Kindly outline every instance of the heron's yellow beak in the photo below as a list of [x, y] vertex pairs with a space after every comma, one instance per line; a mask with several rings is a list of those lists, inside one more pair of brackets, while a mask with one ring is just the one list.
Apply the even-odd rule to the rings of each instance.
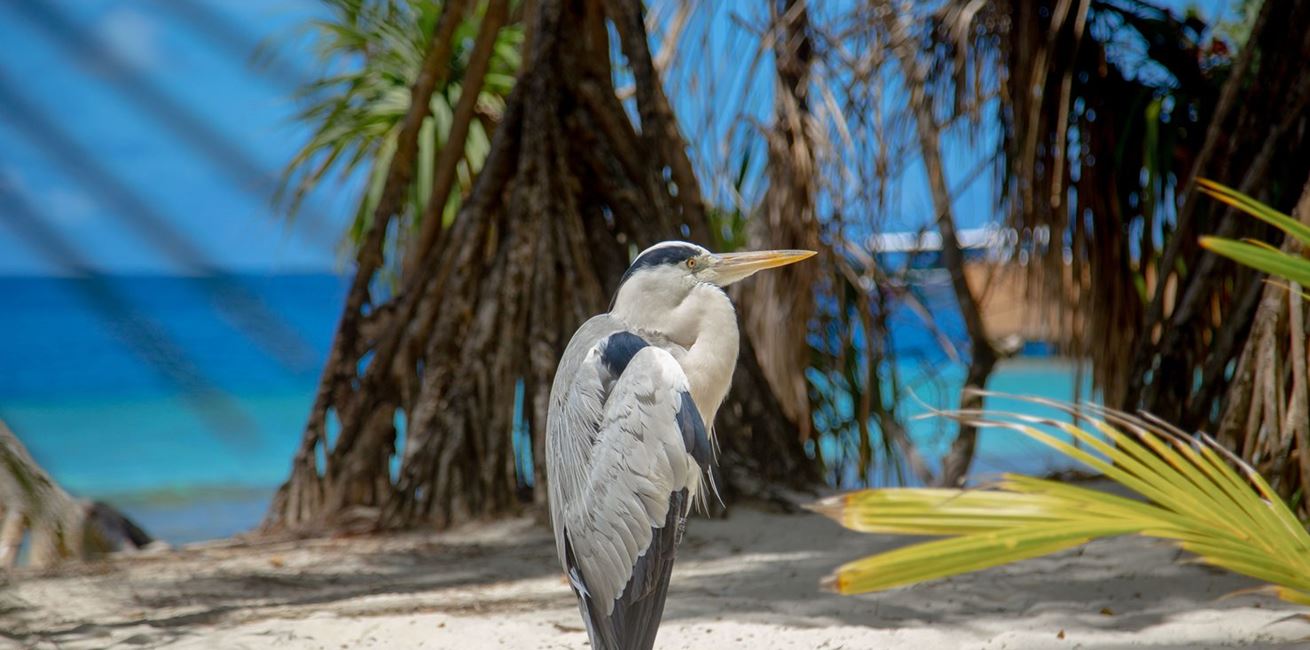
[[714, 282], [722, 287], [746, 278], [760, 270], [774, 268], [798, 262], [816, 255], [816, 251], [804, 250], [771, 250], [769, 251], [753, 251], [717, 254], [712, 268], [714, 272]]

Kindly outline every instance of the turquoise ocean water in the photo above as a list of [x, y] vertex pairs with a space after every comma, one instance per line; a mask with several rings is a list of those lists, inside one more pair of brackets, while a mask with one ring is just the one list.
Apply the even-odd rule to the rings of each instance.
[[[136, 320], [170, 342], [204, 379], [226, 395], [228, 406], [239, 414], [240, 431], [222, 428], [122, 336], [119, 324], [90, 305], [85, 280], [38, 278], [0, 278], [7, 311], [0, 320], [0, 414], [40, 462], [67, 489], [80, 496], [106, 500], [122, 508], [158, 537], [175, 543], [226, 536], [257, 525], [277, 484], [286, 477], [313, 394], [319, 366], [328, 349], [347, 281], [331, 274], [298, 276], [237, 276], [229, 279], [241, 292], [255, 297], [296, 335], [312, 362], [289, 365], [266, 347], [195, 278], [117, 277], [96, 290], [113, 292]], [[1074, 398], [1074, 368], [1068, 361], [1030, 355], [1004, 362], [990, 384], [995, 390], [1068, 400]], [[983, 432], [974, 472], [982, 477], [1007, 469], [1041, 473], [1067, 467], [1039, 445], [1003, 431]], [[963, 371], [930, 351], [937, 346], [908, 313], [893, 319], [897, 346], [919, 355], [919, 363], [933, 363], [944, 378], [914, 395], [933, 406], [951, 406]], [[950, 427], [939, 420], [914, 420], [912, 435], [932, 457], [947, 446]], [[949, 335], [961, 334], [946, 300], [930, 290], [925, 294]], [[911, 398], [901, 405], [909, 415], [928, 410]]]
[[[276, 485], [286, 476], [341, 307], [347, 279], [326, 275], [234, 276], [222, 279], [221, 298], [212, 280], [150, 276], [113, 277], [97, 283], [79, 279], [16, 277], [0, 278], [5, 313], [0, 314], [0, 416], [63, 487], [79, 496], [102, 499], [123, 508], [156, 536], [176, 543], [224, 536], [256, 526]], [[224, 426], [178, 387], [175, 376], [148, 359], [166, 346], [182, 356], [168, 363], [187, 368], [224, 397], [221, 411], [233, 417], [235, 426]], [[260, 315], [276, 320], [296, 354], [279, 354], [268, 346], [270, 323], [259, 324]], [[127, 327], [149, 333], [145, 347], [122, 333]]]

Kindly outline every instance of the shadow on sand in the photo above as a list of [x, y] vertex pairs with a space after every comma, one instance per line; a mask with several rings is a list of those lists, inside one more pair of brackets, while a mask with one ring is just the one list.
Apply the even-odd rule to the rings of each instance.
[[[207, 627], [278, 618], [305, 618], [324, 612], [358, 617], [436, 612], [470, 615], [557, 609], [564, 621], [573, 615], [573, 597], [560, 578], [550, 532], [526, 518], [444, 535], [413, 535], [194, 547], [154, 557], [123, 558], [43, 576], [28, 576], [8, 588], [0, 610], [0, 628], [9, 639], [30, 647], [95, 647], [95, 640], [158, 646], [182, 637], [202, 638]], [[929, 627], [970, 637], [997, 635], [997, 620], [1013, 620], [1016, 628], [1141, 631], [1198, 608], [1216, 612], [1261, 606], [1292, 615], [1301, 611], [1261, 593], [1222, 597], [1257, 585], [1246, 579], [1193, 564], [1170, 547], [1144, 540], [1099, 541], [1079, 550], [972, 575], [859, 597], [843, 597], [818, 590], [819, 579], [843, 562], [906, 543], [907, 539], [854, 534], [814, 515], [780, 515], [739, 507], [726, 520], [693, 520], [681, 549], [665, 617], [666, 621], [731, 620], [800, 628], [840, 625], [882, 630]]]

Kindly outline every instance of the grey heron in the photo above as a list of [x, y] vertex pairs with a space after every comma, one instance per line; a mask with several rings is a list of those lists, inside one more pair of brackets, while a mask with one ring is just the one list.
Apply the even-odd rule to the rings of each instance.
[[728, 391], [740, 347], [735, 309], [723, 288], [762, 270], [797, 262], [816, 254], [812, 251], [786, 250], [715, 254], [695, 244], [672, 241], [656, 244], [638, 255], [621, 279], [609, 312], [589, 319], [574, 334], [557, 367], [550, 398], [546, 444], [550, 512], [559, 559], [577, 599], [593, 648], [600, 650], [635, 650], [652, 648], [663, 610], [674, 558], [690, 507], [713, 491], [714, 417]]

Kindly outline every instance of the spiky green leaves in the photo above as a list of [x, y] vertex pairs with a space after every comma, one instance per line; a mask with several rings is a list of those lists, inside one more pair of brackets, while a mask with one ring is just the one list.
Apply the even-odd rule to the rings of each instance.
[[[1261, 271], [1296, 282], [1305, 287], [1310, 286], [1310, 259], [1280, 250], [1262, 242], [1254, 241], [1243, 241], [1214, 237], [1202, 237], [1201, 242], [1202, 246], [1218, 254]], [[1310, 247], [1310, 227], [1293, 218], [1233, 189], [1206, 179], [1197, 179], [1200, 191], [1278, 228], [1288, 236], [1300, 241], [1303, 247]]]

